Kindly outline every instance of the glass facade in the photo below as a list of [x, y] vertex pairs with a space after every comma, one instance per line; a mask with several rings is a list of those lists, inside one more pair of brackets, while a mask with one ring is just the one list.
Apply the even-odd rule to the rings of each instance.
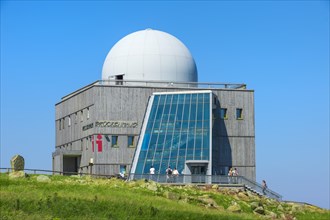
[[187, 160], [199, 161], [204, 160], [209, 161], [210, 156], [211, 120], [211, 110], [212, 92], [197, 92], [195, 93], [162, 93], [154, 94], [152, 100], [149, 104], [150, 113], [146, 117], [147, 121], [143, 131], [141, 132], [142, 136], [138, 147], [139, 152], [135, 170], [135, 174], [148, 174], [151, 166], [153, 165], [155, 169], [155, 174], [164, 174], [167, 167], [171, 166], [172, 168], [176, 167], [181, 174]]

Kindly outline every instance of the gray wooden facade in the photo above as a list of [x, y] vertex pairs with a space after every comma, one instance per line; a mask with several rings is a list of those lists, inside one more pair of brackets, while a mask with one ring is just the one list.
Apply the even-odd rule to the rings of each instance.
[[[171, 86], [167, 87], [146, 86], [106, 85], [99, 83], [94, 83], [62, 98], [60, 102], [55, 105], [55, 114], [56, 136], [55, 150], [52, 155], [53, 159], [53, 171], [66, 172], [78, 172], [109, 175], [118, 174], [124, 166], [129, 173], [132, 162], [149, 97], [154, 92], [167, 92], [191, 90], [202, 90], [197, 87], [191, 88]], [[226, 175], [230, 167], [237, 167], [239, 174], [255, 181], [255, 142], [254, 107], [254, 91], [245, 89], [207, 88], [212, 91], [216, 98], [213, 114], [213, 141], [213, 173]], [[227, 118], [221, 118], [220, 108], [227, 108]], [[242, 118], [236, 119], [236, 109], [242, 109]], [[113, 136], [118, 136], [117, 144], [113, 146]], [[129, 146], [128, 140], [134, 138], [133, 146]], [[89, 165], [92, 157], [93, 166]]]

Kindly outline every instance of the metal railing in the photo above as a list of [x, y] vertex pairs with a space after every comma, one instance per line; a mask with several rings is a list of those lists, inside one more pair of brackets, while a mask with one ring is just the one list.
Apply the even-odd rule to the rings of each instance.
[[98, 80], [86, 86], [63, 97], [62, 96], [62, 100], [64, 100], [75, 95], [80, 93], [94, 86], [100, 85], [105, 86], [131, 86], [152, 87], [179, 88], [196, 89], [221, 89], [242, 90], [246, 90], [246, 84], [240, 83], [223, 83], [201, 82], [184, 82], [162, 81], [157, 81], [153, 80], [149, 81], [135, 80]]
[[249, 189], [253, 192], [258, 193], [256, 194], [262, 195], [278, 200], [282, 201], [282, 196], [279, 194], [273, 191], [268, 188], [263, 191], [262, 185], [258, 183], [248, 179], [242, 176], [236, 176], [214, 175], [197, 175], [199, 174], [193, 175], [176, 175], [156, 174], [150, 175], [152, 174], [135, 174], [131, 173], [128, 180], [134, 180], [143, 179], [152, 180], [160, 183], [183, 184], [211, 184], [230, 185], [234, 186], [235, 185], [239, 185], [243, 186], [249, 190]]

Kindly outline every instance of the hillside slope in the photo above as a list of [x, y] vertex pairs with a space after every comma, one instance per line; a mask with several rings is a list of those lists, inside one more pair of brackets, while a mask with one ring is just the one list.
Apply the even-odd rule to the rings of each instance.
[[245, 219], [329, 219], [330, 215], [329, 210], [324, 210], [314, 206], [284, 203], [254, 195], [241, 189], [220, 188], [216, 185], [212, 185], [201, 188], [192, 185], [182, 186], [167, 186], [152, 182], [138, 181], [126, 182], [116, 179], [97, 179], [88, 177], [70, 176], [53, 176], [35, 175], [19, 178], [9, 178], [8, 174], [0, 174], [0, 213], [1, 219], [128, 219]]

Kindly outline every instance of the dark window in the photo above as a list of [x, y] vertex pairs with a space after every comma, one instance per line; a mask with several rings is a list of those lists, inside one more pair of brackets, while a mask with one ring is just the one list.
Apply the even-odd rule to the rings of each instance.
[[118, 147], [118, 136], [112, 136], [112, 147]]
[[240, 119], [239, 120], [243, 119], [243, 109], [241, 108], [237, 108], [236, 111], [236, 119]]
[[221, 108], [220, 111], [220, 115], [221, 119], [228, 119], [227, 110], [227, 108]]
[[116, 75], [115, 77], [116, 81], [116, 85], [123, 85], [123, 75]]
[[134, 147], [134, 136], [128, 136], [128, 147]]

